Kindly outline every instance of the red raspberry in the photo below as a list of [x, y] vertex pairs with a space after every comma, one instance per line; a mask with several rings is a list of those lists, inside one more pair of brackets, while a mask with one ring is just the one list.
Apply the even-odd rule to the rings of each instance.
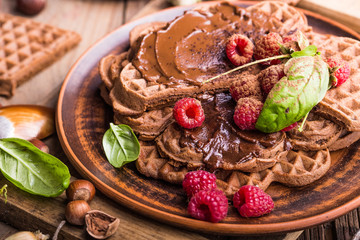
[[216, 178], [215, 174], [203, 170], [199, 170], [197, 171], [193, 171], [189, 172], [186, 174], [182, 183], [183, 188], [189, 197], [192, 197], [193, 195], [201, 190], [212, 190], [217, 188], [216, 182]]
[[292, 35], [287, 35], [283, 37], [283, 43], [294, 42], [298, 41], [296, 34], [290, 34]]
[[246, 217], [258, 217], [271, 212], [274, 207], [274, 203], [270, 195], [266, 193], [258, 187], [250, 185], [245, 185], [240, 188], [239, 191], [234, 194], [233, 200], [233, 204], [235, 208], [237, 208], [241, 216]]
[[298, 122], [296, 122], [292, 124], [287, 127], [286, 127], [280, 131], [284, 132], [289, 131], [296, 127], [298, 124]]
[[228, 210], [228, 200], [224, 193], [221, 190], [215, 189], [210, 191], [202, 190], [195, 194], [190, 200], [188, 207], [188, 213], [193, 217], [197, 219], [202, 220], [208, 221], [216, 223], [220, 221], [226, 217]]
[[268, 94], [273, 87], [281, 78], [285, 76], [284, 70], [284, 66], [282, 65], [273, 65], [261, 71], [258, 77], [258, 80], [260, 83], [261, 88], [263, 92], [265, 98], [266, 98]]
[[255, 129], [255, 125], [263, 106], [262, 102], [254, 98], [246, 97], [248, 98], [241, 98], [237, 103], [237, 107], [236, 105], [234, 116], [233, 116], [235, 124], [241, 129], [244, 130], [251, 130]]
[[[278, 45], [283, 43], [281, 36], [277, 33], [273, 32], [270, 32], [269, 34], [262, 36], [257, 40], [255, 42], [254, 58], [257, 60], [275, 56], [280, 54], [280, 45]], [[273, 65], [281, 63], [281, 59], [277, 59], [269, 61], [267, 61], [260, 64], [267, 65]]]
[[[341, 85], [345, 82], [346, 82], [350, 75], [350, 68], [349, 64], [345, 61], [339, 58], [335, 57], [331, 57], [327, 59], [326, 60], [326, 61], [331, 69], [332, 73], [331, 74], [333, 80], [332, 82], [332, 86], [337, 87]], [[340, 67], [337, 69], [335, 68]], [[335, 71], [333, 70], [336, 69]]]
[[177, 123], [181, 126], [185, 128], [190, 129], [201, 126], [205, 118], [204, 112], [202, 108], [201, 103], [199, 100], [192, 98], [184, 98], [178, 101], [177, 101], [173, 109], [173, 116]]
[[250, 39], [248, 38], [244, 35], [239, 34], [235, 34], [230, 37], [227, 42], [226, 48], [226, 52], [227, 56], [232, 63], [236, 66], [244, 65], [245, 64], [251, 61], [253, 53], [253, 50], [254, 46]]
[[260, 100], [262, 100], [262, 95], [260, 85], [256, 77], [257, 76], [250, 75], [247, 77], [243, 77], [233, 82], [232, 83], [229, 89], [231, 95], [234, 100], [237, 101], [241, 98], [248, 97], [254, 97]]

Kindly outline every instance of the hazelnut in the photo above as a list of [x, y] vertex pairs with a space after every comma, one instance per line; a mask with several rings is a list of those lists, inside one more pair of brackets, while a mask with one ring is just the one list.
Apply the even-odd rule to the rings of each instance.
[[66, 191], [66, 195], [68, 200], [70, 201], [79, 200], [83, 200], [89, 202], [94, 198], [96, 190], [95, 189], [94, 185], [90, 182], [86, 180], [79, 179], [79, 180], [72, 181]]
[[65, 214], [66, 219], [70, 224], [77, 225], [82, 225], [84, 224], [84, 220], [86, 213], [90, 211], [91, 209], [89, 205], [86, 201], [82, 200], [75, 200], [77, 201], [72, 201], [68, 203], [66, 207]]
[[36, 138], [33, 138], [28, 141], [30, 142], [36, 147], [42, 151], [46, 153], [49, 153], [49, 148], [45, 143], [40, 140]]
[[41, 12], [45, 6], [46, 4], [46, 0], [17, 0], [17, 10], [27, 15], [35, 15]]
[[111, 236], [112, 235], [116, 232], [118, 228], [120, 223], [119, 219], [101, 211], [95, 210], [93, 210], [88, 212], [85, 216], [86, 230], [90, 236], [91, 236], [96, 239], [104, 239]]

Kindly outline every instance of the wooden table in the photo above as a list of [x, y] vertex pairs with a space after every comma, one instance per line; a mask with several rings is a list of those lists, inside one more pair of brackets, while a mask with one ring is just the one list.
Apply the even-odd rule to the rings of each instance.
[[[97, 40], [121, 25], [131, 20], [170, 6], [165, 0], [125, 0], [121, 1], [71, 0], [48, 0], [48, 4], [45, 10], [32, 19], [48, 23], [66, 29], [73, 30], [81, 34], [82, 40], [78, 46], [54, 64], [34, 77], [16, 90], [16, 95], [10, 99], [0, 98], [0, 104], [4, 105], [19, 104], [34, 104], [43, 105], [55, 108], [59, 91], [63, 80], [71, 66], [82, 53]], [[91, 204], [91, 208], [102, 210], [120, 218], [121, 224], [116, 234], [112, 239], [245, 239], [297, 239], [350, 239], [359, 228], [359, 219], [360, 209], [356, 209], [346, 215], [328, 223], [307, 230], [273, 236], [253, 237], [234, 237], [216, 236], [184, 230], [158, 222], [131, 211], [125, 207], [118, 204], [98, 192]], [[28, 194], [19, 190], [0, 175], [0, 187], [8, 183], [8, 203], [0, 202], [0, 240], [19, 230], [29, 230], [33, 231], [39, 229], [44, 233], [52, 235], [60, 221], [64, 219], [64, 212], [66, 201], [64, 194], [56, 198], [46, 199]], [[297, 6], [321, 13], [345, 24], [360, 32], [360, 1], [356, 0], [343, 1], [339, 6], [337, 0], [322, 1], [318, 0], [303, 0]], [[80, 177], [72, 167], [60, 146], [57, 136], [55, 135], [45, 140], [50, 149], [50, 153], [67, 163], [74, 178]], [[60, 234], [63, 239], [87, 239], [83, 227], [76, 227], [66, 224]], [[15, 14], [19, 14], [14, 10], [15, 0], [0, 0], [0, 11]]]

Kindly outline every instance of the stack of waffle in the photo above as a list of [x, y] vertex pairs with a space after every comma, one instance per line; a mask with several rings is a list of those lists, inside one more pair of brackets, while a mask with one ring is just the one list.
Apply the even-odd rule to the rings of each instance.
[[[302, 186], [312, 183], [326, 173], [331, 164], [330, 151], [338, 150], [349, 146], [360, 138], [360, 114], [359, 89], [357, 81], [360, 77], [360, 42], [353, 39], [331, 36], [323, 36], [313, 32], [307, 24], [307, 20], [303, 13], [284, 3], [278, 2], [262, 2], [245, 9], [222, 3], [206, 9], [195, 9], [185, 13], [212, 21], [219, 14], [223, 21], [228, 21], [232, 26], [230, 31], [227, 25], [223, 28], [230, 34], [234, 30], [247, 35], [252, 40], [271, 31], [285, 35], [297, 30], [305, 32], [312, 44], [316, 44], [324, 57], [336, 55], [349, 63], [351, 70], [350, 78], [342, 87], [331, 89], [323, 100], [311, 112], [302, 132], [295, 130], [285, 133], [266, 134], [238, 130], [231, 119], [235, 104], [228, 92], [229, 85], [234, 79], [251, 75], [256, 77], [262, 69], [258, 65], [234, 74], [223, 77], [206, 84], [199, 84], [202, 80], [232, 68], [231, 64], [219, 59], [215, 62], [221, 67], [216, 72], [204, 63], [197, 69], [191, 69], [187, 71], [203, 71], [203, 75], [199, 74], [196, 78], [190, 80], [184, 71], [173, 76], [164, 70], [169, 67], [160, 65], [151, 70], [141, 58], [147, 53], [138, 50], [150, 42], [157, 43], [156, 37], [169, 31], [185, 18], [177, 18], [169, 23], [155, 23], [138, 26], [130, 33], [130, 50], [119, 55], [110, 55], [103, 58], [98, 66], [103, 83], [101, 88], [102, 96], [114, 108], [114, 122], [130, 125], [141, 140], [141, 153], [137, 163], [138, 171], [147, 176], [177, 184], [181, 183], [186, 173], [196, 169], [206, 169], [216, 173], [218, 180], [218, 186], [230, 196], [241, 186], [247, 184], [257, 185], [265, 189], [274, 181], [290, 186]], [[179, 127], [172, 117], [172, 107], [176, 100], [185, 97], [193, 97], [201, 100], [205, 109], [205, 123], [195, 130], [186, 130]], [[168, 49], [165, 54], [172, 54], [179, 58], [178, 47]], [[190, 67], [195, 56], [190, 59], [182, 59], [180, 63]], [[229, 153], [231, 149], [239, 161], [230, 161]], [[244, 157], [242, 154], [247, 153], [245, 148], [256, 149]], [[202, 25], [195, 28], [205, 32], [207, 28]], [[229, 139], [236, 144], [226, 144]], [[193, 29], [185, 38], [191, 37]], [[224, 36], [220, 30], [215, 33]], [[179, 76], [184, 77], [182, 81], [178, 80]], [[225, 47], [217, 46], [222, 51]], [[151, 75], [154, 71], [159, 74]]]

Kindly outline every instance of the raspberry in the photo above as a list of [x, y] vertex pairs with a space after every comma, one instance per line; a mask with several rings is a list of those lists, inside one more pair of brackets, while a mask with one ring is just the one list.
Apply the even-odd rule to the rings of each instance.
[[193, 217], [197, 219], [202, 220], [208, 221], [216, 223], [220, 221], [226, 217], [228, 209], [228, 200], [224, 193], [221, 190], [215, 189], [210, 191], [202, 190], [195, 194], [190, 200], [188, 206], [188, 213]]
[[237, 80], [233, 82], [232, 83], [229, 89], [231, 95], [234, 100], [237, 101], [241, 98], [250, 97], [254, 97], [260, 100], [262, 100], [262, 95], [259, 82], [258, 81], [256, 77], [257, 76], [249, 75], [248, 77], [244, 77]]
[[253, 50], [254, 46], [250, 39], [248, 38], [244, 35], [239, 34], [235, 34], [230, 37], [227, 42], [226, 49], [226, 53], [229, 60], [236, 66], [244, 65], [245, 64], [251, 61], [253, 54]]
[[283, 37], [283, 43], [293, 42], [297, 42], [298, 40], [296, 34], [290, 34], [292, 35], [287, 35]]
[[250, 185], [245, 185], [240, 188], [239, 191], [234, 194], [233, 201], [233, 205], [237, 209], [241, 216], [246, 217], [258, 217], [271, 212], [274, 207], [274, 203], [270, 195], [266, 193], [258, 187]]
[[242, 98], [238, 100], [237, 105], [235, 109], [234, 116], [233, 116], [235, 124], [241, 129], [244, 130], [251, 130], [255, 129], [255, 125], [263, 106], [262, 102], [254, 98], [246, 97], [248, 98]]
[[189, 197], [193, 196], [193, 195], [201, 190], [212, 190], [217, 188], [216, 182], [216, 178], [215, 174], [203, 170], [199, 170], [197, 171], [193, 171], [189, 172], [186, 174], [182, 183], [183, 188]]
[[298, 122], [296, 122], [292, 124], [287, 127], [286, 127], [280, 131], [284, 132], [289, 131], [296, 127], [298, 124]]
[[331, 73], [332, 82], [332, 86], [337, 87], [341, 85], [345, 82], [346, 82], [350, 75], [350, 68], [349, 64], [345, 61], [339, 58], [335, 57], [331, 57], [327, 59], [326, 60], [326, 61], [331, 69], [330, 71]]
[[183, 98], [175, 103], [175, 105], [173, 109], [173, 116], [177, 123], [181, 126], [185, 128], [190, 129], [201, 126], [205, 118], [204, 112], [202, 108], [201, 103], [199, 100], [192, 98]]
[[284, 69], [284, 65], [273, 65], [261, 71], [258, 77], [258, 80], [260, 83], [261, 88], [263, 92], [265, 98], [266, 98], [268, 94], [273, 87], [281, 78], [285, 76]]
[[[262, 36], [257, 40], [255, 42], [254, 58], [257, 60], [275, 56], [280, 54], [280, 47], [279, 43], [282, 44], [283, 42], [281, 37], [278, 33], [272, 32], [269, 33], [269, 34]], [[281, 59], [277, 59], [269, 61], [267, 61], [260, 64], [267, 65], [273, 65], [281, 63]]]

